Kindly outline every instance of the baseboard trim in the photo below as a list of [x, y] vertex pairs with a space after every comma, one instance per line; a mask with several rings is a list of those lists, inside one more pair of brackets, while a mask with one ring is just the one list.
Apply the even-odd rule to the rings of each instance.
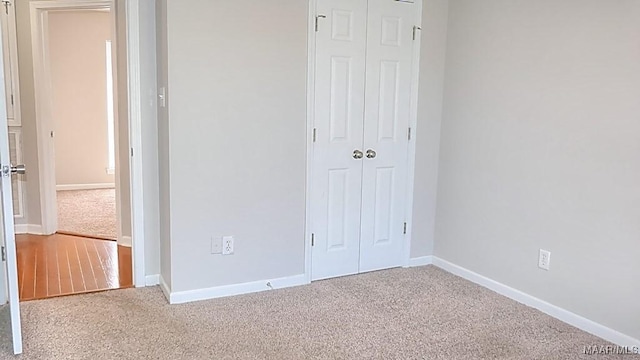
[[41, 225], [27, 224], [15, 224], [14, 227], [15, 234], [27, 234], [40, 235], [44, 235], [44, 233]]
[[128, 247], [132, 247], [132, 237], [130, 236], [123, 236], [117, 241], [118, 245]]
[[431, 265], [433, 264], [433, 256], [421, 256], [423, 257], [412, 258], [410, 259], [407, 267], [417, 267]]
[[264, 280], [238, 284], [215, 287], [210, 288], [170, 293], [169, 300], [170, 304], [178, 304], [211, 299], [238, 295], [285, 288], [308, 284], [304, 274], [294, 276]]
[[27, 224], [15, 224], [14, 227], [15, 234], [27, 234], [29, 225]]
[[169, 303], [171, 303], [170, 299], [171, 297], [171, 293], [169, 287], [165, 281], [161, 274], [159, 276], [159, 284], [162, 291], [165, 297]]
[[433, 257], [433, 265], [453, 274], [489, 289], [497, 293], [523, 304], [539, 310], [546, 314], [573, 326], [577, 328], [620, 346], [636, 346], [640, 347], [640, 340], [624, 334], [576, 314], [535, 297], [486, 277], [467, 269], [444, 260], [437, 257]]
[[97, 183], [95, 184], [72, 184], [60, 185], [56, 185], [56, 191], [82, 190], [110, 189], [115, 188], [115, 183]]
[[160, 276], [159, 274], [156, 274], [152, 275], [146, 275], [145, 280], [145, 286], [155, 286], [160, 284]]

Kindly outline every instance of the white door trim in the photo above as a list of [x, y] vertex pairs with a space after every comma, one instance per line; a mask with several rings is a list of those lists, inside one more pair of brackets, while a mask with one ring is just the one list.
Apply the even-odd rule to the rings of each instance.
[[[305, 279], [307, 283], [311, 283], [312, 275], [311, 265], [312, 257], [311, 235], [312, 223], [312, 217], [310, 200], [312, 189], [313, 134], [315, 120], [314, 116], [315, 110], [315, 75], [316, 41], [315, 19], [318, 0], [309, 0], [308, 37], [307, 94], [307, 127], [306, 182], [305, 199], [306, 197], [305, 218]], [[404, 251], [403, 258], [405, 268], [410, 265], [411, 232], [412, 226], [414, 183], [417, 130], [418, 97], [419, 83], [420, 48], [421, 36], [420, 31], [416, 31], [413, 53], [411, 112], [409, 121], [412, 131], [408, 152], [408, 172], [406, 198], [406, 209], [407, 233], [404, 240]], [[423, 0], [414, 0], [418, 13], [416, 26], [421, 27]]]
[[[414, 188], [416, 155], [417, 121], [418, 111], [419, 87], [419, 76], [421, 44], [421, 31], [415, 31], [415, 38], [413, 52], [411, 95], [410, 113], [409, 124], [411, 130], [408, 153], [408, 166], [407, 187], [405, 203], [406, 204], [405, 217], [407, 224], [405, 237], [404, 260], [404, 266], [408, 268], [411, 264], [411, 249], [413, 217]], [[415, 4], [418, 14], [415, 26], [422, 30], [422, 18], [423, 0], [416, 0]]]
[[[112, 91], [114, 111], [114, 143], [115, 149], [114, 153], [115, 157], [114, 185], [116, 201], [115, 200], [116, 210], [116, 229], [117, 243], [120, 245], [125, 245], [125, 239], [123, 238], [122, 223], [122, 197], [121, 199], [122, 180], [120, 142], [120, 128], [122, 120], [119, 113], [120, 106], [119, 101], [119, 95], [121, 84], [119, 84], [118, 77], [118, 50], [119, 46], [118, 31], [118, 21], [117, 17], [118, 11], [118, 4], [116, 0], [113, 0], [111, 10], [111, 57], [112, 79]], [[131, 238], [129, 235], [129, 246], [131, 246]], [[107, 168], [107, 173], [111, 170]]]
[[146, 287], [145, 264], [145, 248], [143, 178], [142, 149], [142, 103], [140, 41], [140, 0], [126, 0], [127, 45], [128, 73], [127, 71], [129, 110], [129, 141], [131, 154], [130, 161], [130, 188], [132, 225], [133, 281], [136, 287]]
[[306, 160], [305, 210], [305, 277], [306, 283], [311, 283], [312, 275], [311, 263], [312, 259], [311, 232], [312, 226], [311, 201], [310, 202], [311, 195], [313, 170], [313, 160], [314, 156], [313, 147], [313, 133], [315, 113], [315, 71], [316, 49], [316, 41], [315, 20], [317, 4], [317, 0], [309, 0], [308, 38], [307, 93], [307, 114], [306, 135], [307, 139]]
[[[53, 146], [50, 140], [50, 124], [52, 116], [51, 93], [47, 56], [48, 33], [47, 18], [48, 10], [116, 9], [112, 0], [47, 0], [47, 1], [30, 1], [32, 46], [34, 69], [35, 102], [38, 151], [38, 165], [40, 176], [40, 197], [42, 224], [42, 233], [51, 234], [57, 231], [57, 218], [55, 170], [53, 161], [47, 161], [53, 158]], [[129, 142], [132, 150], [141, 148], [142, 137], [141, 118], [140, 56], [139, 31], [140, 26], [139, 11], [139, 0], [127, 0], [127, 33], [129, 108]], [[141, 156], [134, 156], [130, 163], [130, 181], [131, 185], [133, 281], [135, 286], [145, 286], [144, 247], [144, 221], [142, 195], [142, 167]], [[116, 143], [116, 149], [120, 148]]]

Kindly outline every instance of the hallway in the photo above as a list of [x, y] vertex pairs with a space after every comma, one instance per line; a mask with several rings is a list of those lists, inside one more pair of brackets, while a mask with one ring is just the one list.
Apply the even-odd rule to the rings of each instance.
[[60, 234], [56, 234], [49, 236], [25, 235], [16, 235], [18, 265], [19, 297], [23, 301], [115, 289], [132, 287], [132, 273], [131, 248], [120, 246], [114, 241], [100, 240]]

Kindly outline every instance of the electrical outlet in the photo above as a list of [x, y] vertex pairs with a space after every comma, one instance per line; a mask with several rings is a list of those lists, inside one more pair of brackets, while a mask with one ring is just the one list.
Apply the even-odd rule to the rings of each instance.
[[234, 253], [234, 238], [231, 236], [224, 236], [222, 239], [222, 255], [230, 255]]
[[549, 270], [550, 266], [550, 260], [551, 254], [550, 252], [546, 250], [540, 249], [539, 254], [539, 258], [538, 267], [541, 269], [545, 270]]
[[223, 243], [222, 238], [222, 237], [216, 236], [218, 237], [212, 237], [211, 246], [211, 254], [222, 254]]

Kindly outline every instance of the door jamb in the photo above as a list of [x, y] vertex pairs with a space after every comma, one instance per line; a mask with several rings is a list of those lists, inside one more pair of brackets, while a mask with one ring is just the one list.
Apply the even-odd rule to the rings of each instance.
[[312, 277], [312, 269], [311, 265], [312, 259], [312, 227], [311, 198], [313, 167], [314, 150], [313, 141], [313, 130], [315, 119], [315, 76], [316, 42], [315, 19], [317, 11], [317, 0], [309, 0], [308, 29], [308, 48], [307, 52], [308, 56], [307, 75], [307, 110], [306, 133], [307, 140], [306, 159], [306, 174], [305, 197], [305, 234], [304, 238], [305, 260], [305, 283], [311, 283]]
[[126, 0], [127, 54], [128, 109], [130, 156], [129, 160], [130, 168], [130, 187], [132, 242], [132, 250], [133, 282], [136, 287], [146, 287], [145, 245], [143, 177], [144, 172], [142, 152], [143, 133], [142, 126], [142, 109], [143, 99], [142, 90], [140, 26], [140, 0]]
[[[314, 153], [313, 140], [313, 131], [315, 120], [315, 74], [316, 42], [315, 19], [318, 0], [309, 0], [308, 35], [307, 96], [307, 111], [306, 134], [307, 140], [306, 163], [305, 214], [305, 282], [310, 284], [312, 277], [312, 248], [311, 244], [312, 222], [311, 203], [313, 157]], [[412, 234], [413, 200], [416, 150], [418, 101], [420, 53], [421, 32], [417, 30], [413, 48], [411, 96], [409, 126], [412, 130], [411, 138], [408, 147], [407, 186], [405, 194], [405, 217], [407, 224], [407, 233], [404, 238], [403, 255], [403, 266], [407, 268], [410, 264], [410, 254]], [[415, 26], [422, 27], [422, 14], [423, 0], [415, 0], [416, 10], [418, 14]]]
[[[418, 113], [419, 91], [421, 40], [422, 31], [415, 31], [412, 61], [412, 72], [411, 95], [409, 126], [411, 131], [408, 148], [407, 181], [405, 196], [405, 202], [406, 206], [405, 210], [406, 228], [404, 252], [404, 267], [409, 267], [411, 258], [411, 249], [413, 221], [414, 186], [415, 176], [416, 152], [416, 140], [418, 136], [418, 130], [417, 121]], [[422, 29], [423, 0], [415, 0], [415, 4], [417, 13], [416, 23], [417, 29]]]

